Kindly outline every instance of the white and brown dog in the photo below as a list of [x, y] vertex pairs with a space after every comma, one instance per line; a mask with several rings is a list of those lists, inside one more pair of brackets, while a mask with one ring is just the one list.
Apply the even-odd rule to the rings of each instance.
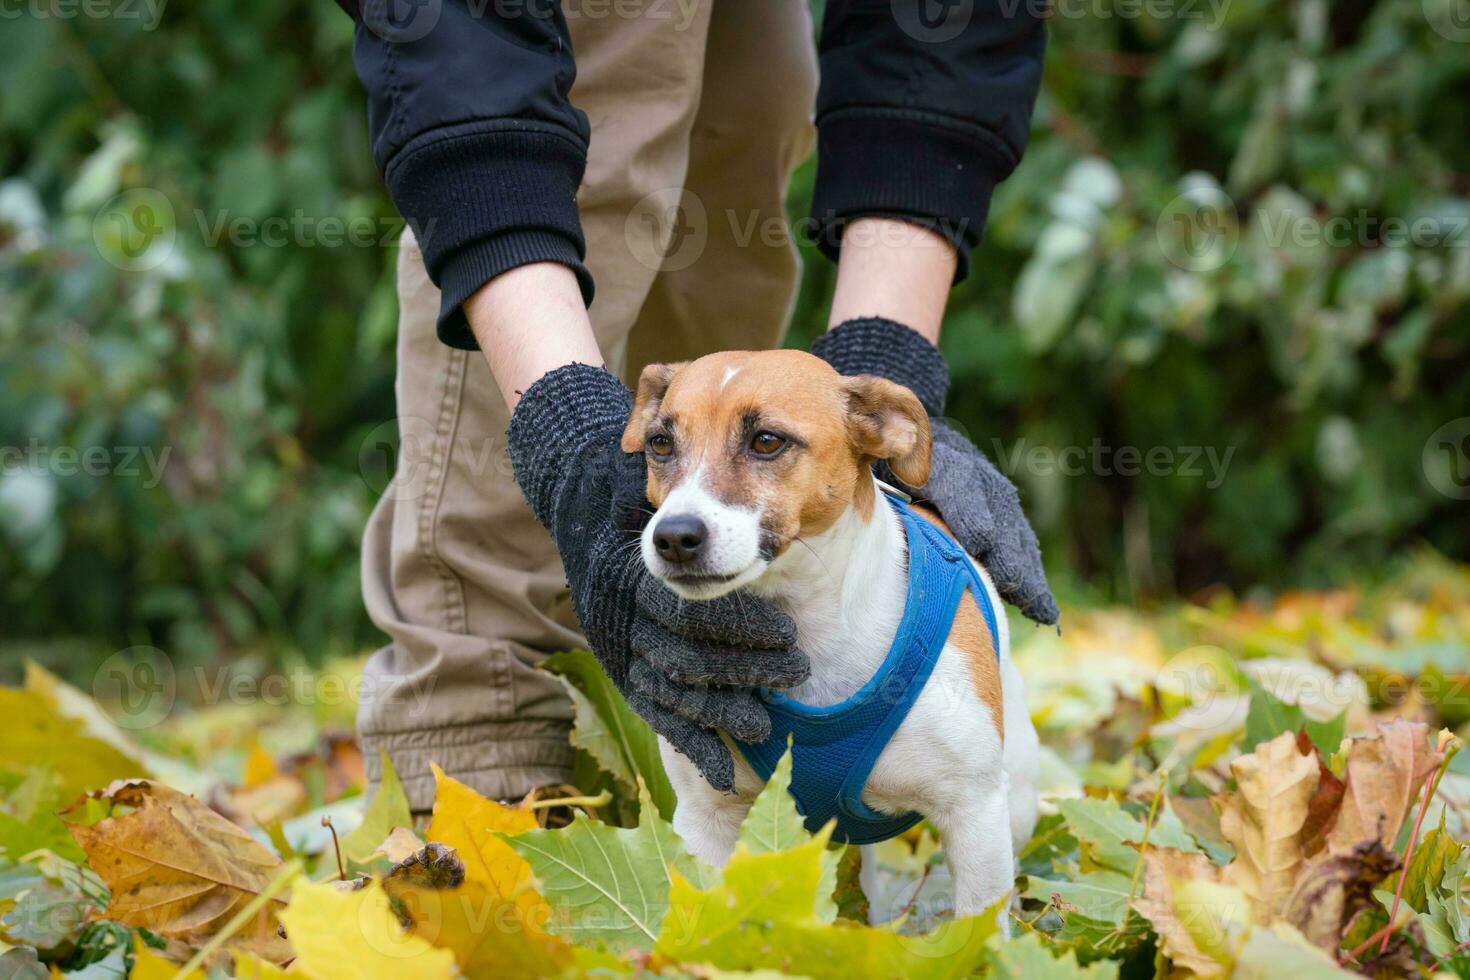
[[[784, 351], [720, 353], [682, 364], [652, 365], [643, 372], [622, 448], [646, 453], [649, 499], [657, 509], [642, 535], [642, 553], [649, 570], [685, 599], [705, 601], [743, 587], [774, 602], [796, 620], [800, 648], [811, 658], [811, 676], [784, 697], [817, 710], [851, 702], [885, 665], [909, 604], [907, 517], [888, 503], [870, 465], [881, 459], [907, 484], [920, 487], [928, 478], [931, 445], [927, 413], [909, 390], [876, 377], [845, 377], [809, 353]], [[965, 591], [946, 635], [937, 635], [937, 659], [860, 786], [861, 802], [874, 816], [916, 814], [930, 820], [940, 835], [954, 881], [956, 915], [977, 914], [1013, 888], [1015, 852], [1028, 840], [1036, 823], [1038, 742], [1026, 708], [1022, 681], [1010, 658], [1005, 616], [981, 613], [980, 604], [1003, 608], [987, 574], [964, 557], [966, 575], [977, 573], [985, 595]], [[722, 866], [736, 847], [739, 826], [765, 781], [728, 736], [737, 763], [734, 795], [711, 788], [692, 763], [661, 740], [662, 756], [678, 799], [673, 826], [698, 858]]]

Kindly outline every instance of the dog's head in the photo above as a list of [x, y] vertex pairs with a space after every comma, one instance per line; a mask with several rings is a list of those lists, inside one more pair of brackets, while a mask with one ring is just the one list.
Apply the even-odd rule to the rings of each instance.
[[819, 358], [801, 351], [716, 353], [687, 363], [650, 365], [640, 376], [633, 412], [621, 442], [625, 452], [644, 452], [648, 467], [647, 495], [657, 510], [642, 534], [642, 553], [648, 568], [678, 594], [690, 599], [712, 599], [755, 581], [795, 540], [823, 533], [851, 506], [866, 519], [876, 500], [869, 469], [874, 460], [886, 460], [900, 480], [916, 487], [927, 482], [930, 466], [930, 429], [925, 409], [909, 389], [874, 376], [844, 377]]

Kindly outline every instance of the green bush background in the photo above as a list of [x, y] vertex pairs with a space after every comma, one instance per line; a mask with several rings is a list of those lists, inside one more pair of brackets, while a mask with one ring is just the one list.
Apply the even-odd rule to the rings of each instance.
[[[1136, 602], [1222, 583], [1237, 590], [1335, 582], [1376, 569], [1418, 541], [1470, 558], [1470, 508], [1430, 483], [1470, 476], [1470, 447], [1424, 455], [1430, 434], [1470, 412], [1470, 40], [1463, 0], [1156, 0], [1078, 0], [1058, 6], [1032, 144], [1021, 170], [1001, 189], [970, 280], [955, 292], [943, 343], [957, 375], [950, 413], [1020, 482], [1054, 576], [1071, 596]], [[351, 67], [351, 23], [329, 2], [168, 3], [155, 27], [146, 4], [111, 4], [109, 17], [55, 16], [66, 5], [2, 0], [0, 71], [0, 446], [12, 450], [0, 487], [0, 667], [10, 673], [22, 652], [72, 668], [118, 648], [147, 642], [186, 659], [289, 649], [314, 657], [373, 641], [357, 591], [357, 538], [381, 481], [374, 447], [393, 415], [393, 247], [209, 243], [216, 218], [372, 221], [386, 244], [397, 224], [368, 154], [363, 97]], [[171, 258], [148, 273], [120, 272], [93, 242], [97, 216], [118, 193], [144, 187], [166, 195], [178, 220]], [[1231, 452], [1223, 483], [1185, 473], [1122, 475], [1115, 455], [1068, 476], [1037, 453], [1093, 446]], [[169, 451], [163, 477], [64, 475], [56, 465], [15, 465], [27, 446]], [[823, 324], [834, 271], [811, 251], [791, 343], [805, 343]], [[1415, 242], [1387, 241], [1385, 219], [1420, 220]], [[1352, 223], [1341, 239], [1314, 243], [1311, 229], [1333, 217]], [[804, 214], [811, 168], [793, 186], [792, 213]]]

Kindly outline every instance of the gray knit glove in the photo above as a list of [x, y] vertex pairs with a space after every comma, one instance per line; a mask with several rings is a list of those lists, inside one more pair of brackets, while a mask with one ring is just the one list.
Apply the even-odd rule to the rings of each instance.
[[913, 390], [927, 410], [933, 434], [932, 477], [923, 488], [905, 487], [885, 465], [880, 467], [880, 478], [935, 505], [961, 545], [987, 568], [1001, 597], [1038, 623], [1055, 624], [1060, 616], [1042, 565], [1038, 540], [1021, 507], [1017, 488], [963, 435], [942, 418], [949, 382], [948, 366], [937, 348], [912, 329], [882, 317], [848, 320], [817, 340], [810, 350], [845, 375], [878, 375]]
[[646, 466], [643, 455], [622, 452], [619, 442], [631, 410], [632, 394], [620, 380], [601, 368], [574, 364], [547, 373], [526, 391], [511, 418], [508, 449], [515, 476], [539, 521], [549, 529], [563, 562], [576, 611], [596, 657], [637, 714], [697, 766], [716, 789], [734, 790], [733, 759], [715, 728], [754, 743], [770, 736], [770, 716], [751, 688], [795, 686], [809, 675], [809, 661], [795, 646], [796, 624], [774, 605], [740, 592], [708, 602], [682, 601], [645, 569], [638, 538], [651, 509], [646, 498]]

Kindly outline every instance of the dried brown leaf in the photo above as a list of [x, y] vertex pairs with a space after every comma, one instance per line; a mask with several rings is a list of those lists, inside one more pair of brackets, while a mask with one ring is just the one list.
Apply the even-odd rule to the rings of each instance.
[[1425, 780], [1438, 766], [1443, 753], [1429, 743], [1429, 728], [1422, 723], [1398, 720], [1379, 726], [1375, 735], [1353, 739], [1348, 752], [1345, 791], [1337, 821], [1327, 837], [1328, 848], [1335, 854], [1350, 854], [1365, 841], [1377, 839], [1387, 848], [1393, 849], [1402, 823], [1416, 802]]
[[384, 841], [379, 845], [374, 854], [383, 856], [393, 863], [398, 864], [413, 856], [423, 848], [424, 844], [412, 830], [404, 827], [397, 827], [392, 830]]
[[1375, 839], [1363, 842], [1349, 854], [1324, 853], [1304, 866], [1295, 889], [1283, 908], [1283, 917], [1306, 936], [1312, 943], [1329, 952], [1336, 953], [1341, 944], [1344, 928], [1355, 913], [1371, 903], [1374, 888], [1399, 867], [1399, 857]]
[[1145, 875], [1143, 894], [1133, 901], [1134, 909], [1149, 920], [1159, 937], [1164, 952], [1177, 967], [1187, 969], [1202, 977], [1223, 976], [1224, 966], [1213, 957], [1202, 951], [1192, 935], [1191, 925], [1184, 916], [1199, 914], [1200, 910], [1180, 907], [1175, 895], [1176, 883], [1194, 880], [1212, 882], [1219, 881], [1219, 871], [1204, 854], [1184, 852], [1170, 848], [1150, 848], [1144, 853]]
[[1326, 765], [1315, 745], [1302, 729], [1297, 735], [1297, 746], [1299, 751], [1316, 759], [1319, 777], [1317, 786], [1308, 802], [1308, 813], [1302, 834], [1303, 853], [1309, 857], [1315, 856], [1326, 846], [1327, 836], [1337, 819], [1344, 793], [1345, 785]]
[[1242, 889], [1253, 901], [1256, 921], [1266, 924], [1277, 919], [1292, 892], [1304, 858], [1302, 833], [1307, 821], [1309, 804], [1319, 782], [1319, 767], [1315, 757], [1301, 754], [1292, 733], [1283, 733], [1230, 763], [1239, 789], [1222, 799], [1221, 832], [1236, 850], [1236, 859], [1225, 869], [1223, 880]]
[[[93, 825], [72, 824], [69, 831], [86, 853], [89, 866], [107, 883], [112, 894], [104, 916], [196, 947], [205, 944], [246, 904], [262, 892], [282, 869], [280, 860], [251, 836], [192, 797], [150, 780], [117, 781], [93, 796], [132, 811], [102, 819]], [[253, 922], [234, 936], [229, 945], [279, 963], [291, 956], [289, 946], [277, 935], [276, 912], [285, 904], [279, 900], [268, 903]]]

